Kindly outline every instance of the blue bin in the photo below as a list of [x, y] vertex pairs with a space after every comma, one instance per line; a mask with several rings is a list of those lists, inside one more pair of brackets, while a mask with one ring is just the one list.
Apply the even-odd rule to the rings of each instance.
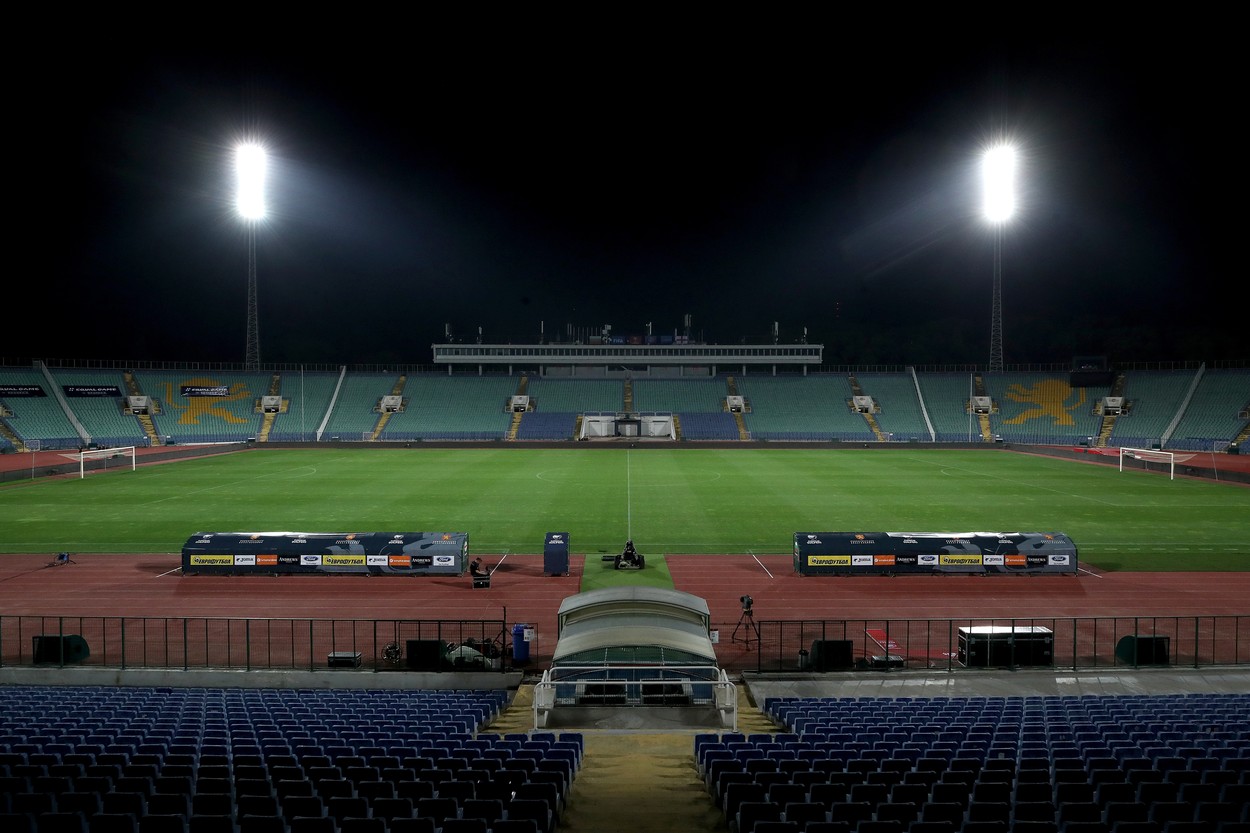
[[523, 664], [529, 662], [529, 643], [524, 639], [525, 630], [531, 627], [527, 624], [523, 624], [519, 623], [514, 625], [512, 632], [513, 642], [513, 661], [517, 664]]

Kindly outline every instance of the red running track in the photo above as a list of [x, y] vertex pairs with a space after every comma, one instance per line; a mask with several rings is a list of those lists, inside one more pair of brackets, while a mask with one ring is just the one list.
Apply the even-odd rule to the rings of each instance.
[[[167, 617], [503, 620], [510, 625], [521, 622], [536, 626], [539, 642], [530, 649], [538, 662], [550, 657], [554, 647], [557, 609], [564, 598], [579, 591], [584, 558], [571, 558], [571, 576], [544, 576], [541, 555], [484, 556], [495, 569], [490, 589], [473, 589], [469, 577], [295, 576], [231, 577], [181, 576], [177, 555], [75, 554], [75, 564], [51, 567], [49, 555], [0, 555], [0, 613], [6, 616]], [[666, 558], [676, 588], [707, 599], [714, 627], [721, 632], [720, 661], [728, 668], [755, 667], [754, 649], [729, 639], [742, 617], [741, 595], [751, 595], [756, 620], [1037, 618], [1232, 615], [1250, 613], [1250, 573], [1080, 573], [1075, 576], [990, 576], [804, 577], [793, 574], [789, 556], [675, 555]]]

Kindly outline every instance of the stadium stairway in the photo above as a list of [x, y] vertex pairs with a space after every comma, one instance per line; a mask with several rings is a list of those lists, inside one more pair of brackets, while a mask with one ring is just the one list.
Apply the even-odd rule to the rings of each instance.
[[[258, 400], [257, 407], [263, 414], [262, 423], [257, 436], [258, 442], [267, 442], [277, 415], [277, 412], [265, 412], [263, 408], [263, 400]], [[281, 375], [276, 373], [272, 375], [267, 395], [272, 396], [281, 396]]]
[[[1107, 447], [1118, 420], [1118, 415], [1104, 413], [1101, 417], [1100, 429], [1095, 447]], [[1127, 378], [1122, 373], [1117, 375], [1109, 395], [1123, 397]]]
[[623, 392], [623, 401], [624, 411], [631, 412], [634, 410], [633, 405], [633, 399], [632, 380], [627, 379], [624, 381]]
[[[595, 831], [599, 833], [724, 833], [727, 829], [725, 817], [701, 776], [694, 755], [694, 735], [707, 729], [654, 731], [643, 729], [574, 729], [583, 733], [584, 747], [582, 760], [559, 820], [558, 829]], [[499, 734], [531, 731], [533, 727], [533, 685], [521, 685], [509, 706], [486, 729]], [[748, 734], [776, 733], [780, 729], [752, 700], [748, 686], [738, 682], [738, 732]], [[645, 722], [645, 717], [640, 714], [637, 722]]]
[[[978, 425], [983, 441], [988, 442], [992, 442], [994, 437], [989, 414], [977, 414]], [[974, 396], [986, 396], [988, 395], [983, 376], [979, 373], [974, 375]], [[971, 410], [973, 406], [973, 402], [969, 401], [966, 406]]]
[[886, 442], [887, 438], [877, 422], [875, 416], [869, 412], [862, 415], [878, 442]]
[[1233, 441], [1240, 446], [1250, 439], [1250, 422], [1248, 422], [1237, 434]]
[[[391, 417], [392, 413], [379, 407], [380, 414], [370, 436], [370, 441], [375, 442], [379, 439]], [[390, 395], [395, 396], [402, 396], [407, 379], [407, 375], [400, 375], [391, 390]]]
[[516, 441], [518, 432], [523, 418], [523, 412], [514, 411], [512, 415], [510, 425], [506, 437], [507, 441]]
[[[148, 439], [150, 446], [162, 445], [161, 438], [151, 417], [150, 413], [159, 411], [159, 406], [153, 398], [149, 403], [149, 413], [134, 415]], [[144, 395], [132, 371], [126, 370], [123, 374], [124, 381], [128, 395]]]
[[[862, 413], [863, 418], [871, 431], [878, 442], [886, 442], [887, 438], [877, 422], [874, 414], [870, 413]], [[849, 375], [848, 379], [852, 392], [852, 396], [864, 396], [866, 395], [855, 375]], [[850, 407], [854, 408], [854, 399], [849, 400]]]
[[0, 435], [10, 443], [16, 451], [23, 452], [28, 450], [21, 438], [13, 431], [6, 422], [0, 419]]

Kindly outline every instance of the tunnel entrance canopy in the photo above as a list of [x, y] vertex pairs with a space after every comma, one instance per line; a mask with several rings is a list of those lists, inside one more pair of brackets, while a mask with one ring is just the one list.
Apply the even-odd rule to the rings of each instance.
[[700, 597], [670, 589], [625, 587], [596, 590], [566, 598], [558, 611], [558, 634], [552, 664], [535, 690], [535, 726], [545, 726], [553, 710], [606, 709], [624, 706], [666, 706], [704, 712], [722, 726], [736, 726], [736, 691], [723, 671], [717, 667], [707, 602]]
[[608, 665], [643, 663], [653, 665], [716, 665], [715, 653], [710, 634], [710, 614], [706, 600], [677, 590], [641, 587], [602, 588], [568, 597], [562, 602], [557, 615], [557, 640], [552, 666], [597, 664]]

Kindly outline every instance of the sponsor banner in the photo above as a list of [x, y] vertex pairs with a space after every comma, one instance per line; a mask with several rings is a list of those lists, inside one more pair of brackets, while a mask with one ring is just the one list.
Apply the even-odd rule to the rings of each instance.
[[979, 553], [974, 555], [968, 554], [941, 554], [939, 557], [939, 564], [943, 566], [968, 566], [973, 565], [978, 566], [982, 566], [982, 557]]
[[[248, 557], [237, 562], [240, 573], [259, 566], [277, 573], [304, 573], [322, 571], [340, 573], [385, 574], [430, 574], [459, 575], [467, 563], [464, 558], [468, 546], [466, 533], [417, 532], [216, 532], [201, 532], [189, 537], [183, 547], [183, 566], [192, 575], [199, 564], [215, 567], [236, 566], [235, 555]], [[211, 555], [228, 557], [229, 561], [215, 562], [192, 560]], [[222, 569], [210, 570], [204, 572], [226, 572]]]
[[236, 554], [234, 557], [234, 566], [256, 566], [256, 556], [253, 554]]
[[190, 563], [195, 566], [234, 566], [234, 556], [229, 554], [196, 554], [190, 556]]
[[121, 391], [119, 387], [115, 385], [62, 385], [62, 389], [66, 396], [71, 397], [121, 397]]
[[960, 572], [1002, 572], [1008, 567], [1039, 573], [1074, 572], [1077, 564], [1077, 550], [1070, 538], [1062, 533], [1032, 532], [858, 532], [796, 532], [793, 537], [795, 569], [800, 572], [839, 574], [842, 567], [854, 567], [855, 574], [913, 572], [920, 573], [954, 568]]
[[851, 566], [851, 555], [813, 555], [808, 557], [807, 562], [809, 566]]
[[361, 567], [366, 566], [366, 556], [353, 554], [326, 554], [321, 556], [321, 562], [322, 566], [357, 566]]
[[18, 398], [29, 397], [45, 397], [47, 394], [40, 385], [0, 385], [0, 397]]
[[180, 388], [181, 396], [185, 398], [204, 397], [225, 397], [230, 395], [229, 386], [225, 385], [214, 385], [210, 386], [196, 385], [182, 385]]

